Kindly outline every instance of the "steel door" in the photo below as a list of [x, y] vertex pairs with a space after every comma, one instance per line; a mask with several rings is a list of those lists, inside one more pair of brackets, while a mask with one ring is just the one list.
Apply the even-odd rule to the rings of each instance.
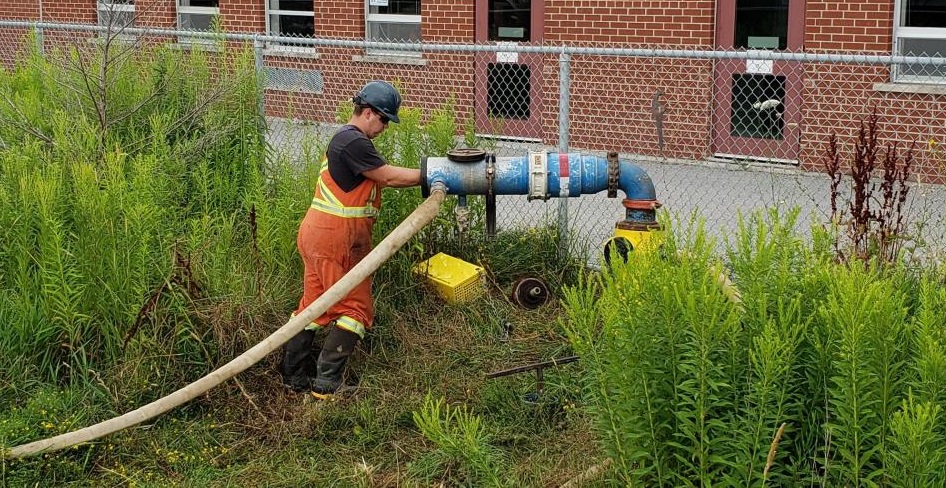
[[542, 54], [514, 52], [516, 46], [528, 44], [541, 44], [544, 26], [543, 18], [544, 10], [543, 0], [475, 0], [475, 38], [478, 44], [489, 44], [510, 47], [506, 52], [475, 52], [475, 107], [476, 129], [478, 133], [515, 138], [542, 139]]
[[[745, 159], [797, 161], [801, 128], [801, 95], [803, 70], [800, 63], [789, 61], [756, 61], [727, 59], [715, 61], [714, 78], [713, 150], [716, 156]], [[803, 48], [804, 22], [804, 0], [718, 0], [717, 5], [716, 45], [724, 49], [792, 51], [797, 52]]]

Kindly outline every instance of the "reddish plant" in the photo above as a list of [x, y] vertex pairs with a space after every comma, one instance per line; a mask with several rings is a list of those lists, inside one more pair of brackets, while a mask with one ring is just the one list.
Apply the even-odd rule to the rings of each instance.
[[[823, 160], [824, 168], [830, 179], [831, 218], [845, 230], [844, 235], [848, 240], [849, 246], [842, 246], [840, 233], [835, 244], [835, 251], [840, 261], [853, 259], [866, 261], [876, 257], [886, 262], [894, 262], [900, 255], [905, 237], [905, 204], [909, 189], [908, 183], [914, 161], [914, 144], [900, 157], [896, 143], [886, 145], [880, 160], [881, 147], [878, 141], [878, 118], [875, 109], [865, 123], [861, 122], [847, 174], [844, 174], [836, 134], [830, 136]], [[845, 176], [850, 178], [851, 192], [845, 209], [838, 206], [841, 195], [841, 184]]]

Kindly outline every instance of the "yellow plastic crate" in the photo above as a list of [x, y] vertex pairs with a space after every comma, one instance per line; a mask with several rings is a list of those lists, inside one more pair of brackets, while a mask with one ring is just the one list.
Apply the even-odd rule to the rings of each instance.
[[482, 296], [484, 292], [483, 268], [443, 253], [439, 253], [414, 266], [412, 271], [417, 275], [424, 277], [433, 285], [440, 296], [450, 303], [462, 303]]

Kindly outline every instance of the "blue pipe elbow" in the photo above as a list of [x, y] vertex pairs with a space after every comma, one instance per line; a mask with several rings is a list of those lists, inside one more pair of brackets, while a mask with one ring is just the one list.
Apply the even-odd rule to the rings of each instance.
[[530, 199], [547, 199], [551, 197], [577, 197], [584, 194], [595, 194], [607, 190], [612, 197], [618, 189], [626, 195], [623, 204], [627, 211], [627, 221], [636, 224], [655, 225], [655, 211], [658, 206], [654, 184], [646, 171], [631, 162], [618, 159], [614, 152], [608, 158], [578, 153], [544, 153], [538, 152], [523, 157], [497, 158], [489, 154], [457, 161], [446, 158], [424, 157], [421, 162], [422, 192], [426, 198], [434, 184], [440, 183], [446, 186], [448, 195], [526, 195]]
[[618, 188], [625, 193], [626, 198], [634, 200], [656, 200], [656, 194], [655, 187], [648, 173], [640, 167], [628, 161], [621, 161], [620, 166], [619, 181]]

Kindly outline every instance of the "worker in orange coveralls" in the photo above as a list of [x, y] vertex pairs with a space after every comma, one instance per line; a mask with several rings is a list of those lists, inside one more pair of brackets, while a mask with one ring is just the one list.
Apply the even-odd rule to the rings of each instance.
[[[304, 263], [304, 285], [303, 294], [294, 315], [300, 313], [367, 255], [372, 248], [372, 229], [381, 206], [381, 188], [386, 187], [409, 187], [421, 184], [420, 170], [388, 165], [378, 153], [371, 140], [383, 132], [390, 121], [397, 123], [401, 97], [393, 85], [383, 81], [370, 81], [353, 98], [354, 110], [350, 120], [335, 133], [329, 144], [322, 162], [313, 200], [301, 224], [297, 239], [298, 248]], [[284, 346], [283, 379], [285, 385], [297, 392], [309, 391], [321, 394], [335, 393], [342, 385], [345, 364], [358, 342], [372, 326], [374, 312], [370, 276]], [[327, 328], [321, 351], [315, 358], [312, 344], [318, 328]]]

